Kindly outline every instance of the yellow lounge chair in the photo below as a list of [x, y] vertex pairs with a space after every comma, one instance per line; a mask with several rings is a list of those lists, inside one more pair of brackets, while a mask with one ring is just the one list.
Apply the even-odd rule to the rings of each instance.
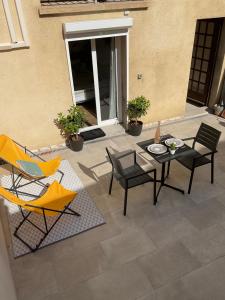
[[[15, 230], [13, 234], [33, 252], [39, 249], [42, 243], [59, 220], [62, 216], [64, 214], [76, 216], [81, 216], [69, 207], [71, 203], [77, 195], [77, 192], [71, 191], [66, 189], [55, 180], [48, 188], [45, 194], [37, 199], [29, 201], [25, 201], [10, 192], [4, 188], [0, 186], [0, 196], [1, 196], [12, 203], [18, 206], [20, 209], [23, 219]], [[35, 247], [32, 247], [29, 243], [24, 240], [18, 235], [18, 231], [25, 222], [29, 222], [31, 224], [37, 229], [43, 233], [43, 236]], [[39, 227], [30, 220], [29, 217], [32, 213], [36, 213], [42, 215], [45, 227], [45, 230]], [[50, 227], [48, 225], [46, 216], [54, 216], [58, 215], [58, 216]], [[28, 211], [27, 214], [23, 211], [25, 210]]]
[[[34, 182], [45, 187], [45, 185], [41, 182], [39, 180], [52, 175], [56, 172], [59, 172], [61, 177], [60, 176], [59, 183], [63, 179], [64, 173], [60, 170], [58, 170], [61, 160], [60, 156], [50, 160], [46, 161], [25, 147], [14, 141], [5, 135], [0, 135], [0, 159], [12, 166], [12, 187], [8, 190], [15, 191], [26, 185]], [[22, 184], [20, 183], [22, 178], [28, 179], [28, 182]], [[36, 156], [39, 160], [32, 158]], [[20, 192], [21, 194], [25, 194], [24, 192]], [[19, 171], [19, 175], [17, 175]], [[32, 155], [33, 157], [29, 156]]]

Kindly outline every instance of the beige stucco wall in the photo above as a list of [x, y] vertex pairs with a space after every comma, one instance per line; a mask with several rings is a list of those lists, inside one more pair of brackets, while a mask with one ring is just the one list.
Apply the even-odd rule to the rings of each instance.
[[[62, 142], [59, 132], [53, 123], [54, 119], [59, 111], [65, 111], [72, 101], [65, 47], [62, 31], [62, 24], [66, 22], [124, 17], [123, 12], [116, 12], [40, 17], [38, 11], [40, 0], [22, 0], [23, 7], [30, 41], [30, 48], [11, 51], [0, 52], [0, 86], [1, 132], [9, 135], [22, 143], [34, 148]], [[151, 0], [149, 10], [140, 10], [130, 11], [130, 15], [134, 20], [134, 25], [130, 32], [130, 85], [129, 90], [130, 98], [142, 94], [151, 99], [151, 108], [148, 115], [144, 119], [145, 123], [177, 116], [184, 113], [196, 20], [200, 18], [225, 17], [225, 0], [219, 0], [207, 0]], [[143, 80], [137, 80], [137, 73], [143, 73]], [[3, 13], [1, 6], [0, 19]], [[6, 37], [6, 33], [2, 32], [2, 36]]]

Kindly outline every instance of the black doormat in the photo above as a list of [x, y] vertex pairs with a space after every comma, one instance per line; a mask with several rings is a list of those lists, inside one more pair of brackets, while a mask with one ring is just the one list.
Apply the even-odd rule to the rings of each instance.
[[96, 129], [95, 129], [87, 131], [81, 133], [79, 134], [83, 137], [84, 141], [86, 141], [93, 140], [97, 138], [104, 137], [105, 135], [104, 131], [102, 129], [98, 128]]

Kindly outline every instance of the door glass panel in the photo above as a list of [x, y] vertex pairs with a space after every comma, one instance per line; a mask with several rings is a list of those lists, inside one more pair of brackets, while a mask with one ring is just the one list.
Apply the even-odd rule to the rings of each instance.
[[214, 23], [210, 22], [208, 24], [207, 33], [209, 34], [213, 34], [214, 32]]
[[200, 26], [200, 33], [203, 33], [203, 35], [206, 31], [206, 22], [205, 21], [201, 21]]
[[201, 66], [201, 61], [202, 60], [196, 59], [195, 68], [196, 70], [200, 70]]
[[205, 83], [206, 81], [206, 73], [201, 73], [200, 79], [201, 83]]
[[198, 86], [197, 82], [193, 82], [192, 85], [192, 89], [193, 91], [197, 91]]
[[204, 59], [209, 60], [210, 56], [210, 50], [208, 49], [204, 49]]
[[98, 71], [99, 89], [100, 103], [101, 119], [102, 121], [115, 118], [117, 117], [117, 95], [116, 72], [116, 67], [115, 44], [115, 38], [101, 38], [96, 40], [96, 45], [97, 61]]
[[92, 62], [91, 49], [91, 40], [83, 40], [81, 41], [77, 41], [69, 42], [69, 48], [71, 64], [72, 75], [73, 77], [74, 91], [76, 103], [83, 110], [85, 114], [86, 122], [86, 126], [90, 126], [98, 124], [97, 123], [96, 104], [95, 97], [94, 82]]
[[202, 58], [203, 52], [203, 48], [197, 48], [197, 55], [195, 55], [199, 58]]
[[199, 86], [199, 92], [203, 94], [204, 92], [205, 85], [200, 83]]
[[204, 35], [199, 35], [198, 44], [198, 46], [203, 46], [204, 44]]
[[211, 47], [212, 41], [212, 36], [208, 36], [207, 35], [206, 40], [205, 46], [207, 47]]
[[200, 72], [198, 71], [194, 71], [194, 80], [198, 81], [199, 79]]
[[203, 61], [202, 64], [202, 71], [203, 71], [207, 72], [208, 66], [208, 62], [207, 61]]

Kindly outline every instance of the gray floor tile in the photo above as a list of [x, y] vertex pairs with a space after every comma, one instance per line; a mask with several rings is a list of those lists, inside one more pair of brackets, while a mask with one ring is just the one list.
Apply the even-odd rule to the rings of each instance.
[[202, 202], [199, 203], [192, 207], [182, 210], [182, 214], [190, 221], [190, 223], [198, 229], [202, 230], [214, 225], [224, 220], [225, 216], [225, 206], [220, 203], [216, 198], [211, 198]]
[[120, 227], [115, 221], [112, 217], [111, 214], [105, 214], [105, 218], [106, 224], [100, 226], [76, 236], [73, 239], [73, 245], [75, 249], [80, 248], [80, 249], [84, 249], [100, 242], [106, 239], [108, 239], [121, 233], [121, 229]]
[[185, 290], [190, 292], [192, 300], [223, 300], [225, 293], [225, 258], [223, 257], [208, 265], [203, 267], [200, 269], [189, 274], [182, 279], [183, 285], [185, 286]]
[[[45, 262], [46, 263], [42, 264], [38, 267], [31, 266], [31, 268], [33, 267], [32, 273], [30, 273], [30, 276], [25, 278], [24, 279], [23, 283], [21, 282], [16, 284], [17, 286], [18, 300], [41, 300], [48, 296], [52, 294], [56, 294], [59, 292], [59, 288], [56, 279], [53, 266], [51, 263]], [[23, 270], [20, 271], [23, 272]]]
[[179, 213], [174, 213], [167, 216], [161, 217], [157, 220], [144, 227], [145, 231], [155, 244], [159, 247], [161, 247], [169, 243], [177, 240], [185, 235], [194, 234], [196, 230], [190, 222], [184, 217]]
[[218, 225], [215, 225], [202, 231], [185, 237], [183, 238], [182, 239], [183, 244], [187, 247], [192, 254], [197, 257], [199, 261], [203, 264], [206, 264], [217, 258], [225, 255], [225, 230], [222, 226]]
[[108, 267], [107, 262], [104, 254], [102, 249], [101, 249], [100, 245], [95, 245], [90, 247], [77, 250], [79, 251], [74, 251], [73, 255], [56, 259], [54, 265], [54, 269], [55, 277], [57, 281], [60, 291], [64, 291], [81, 282], [97, 275], [104, 271]]
[[131, 227], [119, 235], [110, 239], [101, 242], [102, 247], [109, 263], [112, 265], [125, 263], [136, 258], [137, 257], [145, 254], [155, 252], [156, 248], [152, 241], [148, 237], [144, 231], [140, 230], [135, 227]]
[[150, 292], [142, 297], [135, 299], [138, 300], [156, 300], [156, 295], [154, 291], [150, 291]]
[[94, 297], [94, 300], [128, 300], [132, 300], [137, 299], [146, 294], [151, 288], [150, 283], [147, 278], [137, 265], [133, 262], [121, 266], [110, 271], [104, 273], [99, 276], [92, 279], [88, 281], [88, 286]]
[[94, 296], [93, 293], [88, 286], [88, 282], [87, 281], [74, 285], [68, 289], [64, 291], [64, 292], [61, 299], [70, 300], [94, 300]]
[[158, 288], [163, 285], [167, 284], [171, 281], [176, 279], [193, 270], [201, 266], [198, 260], [189, 252], [185, 246], [178, 242], [171, 244], [166, 246], [159, 250], [156, 254], [152, 255], [147, 255], [142, 257], [138, 259], [140, 265], [150, 280], [154, 288]]
[[180, 279], [179, 281], [173, 282], [160, 288], [156, 290], [156, 300], [193, 300], [193, 299], [189, 291], [185, 289], [185, 287]]

